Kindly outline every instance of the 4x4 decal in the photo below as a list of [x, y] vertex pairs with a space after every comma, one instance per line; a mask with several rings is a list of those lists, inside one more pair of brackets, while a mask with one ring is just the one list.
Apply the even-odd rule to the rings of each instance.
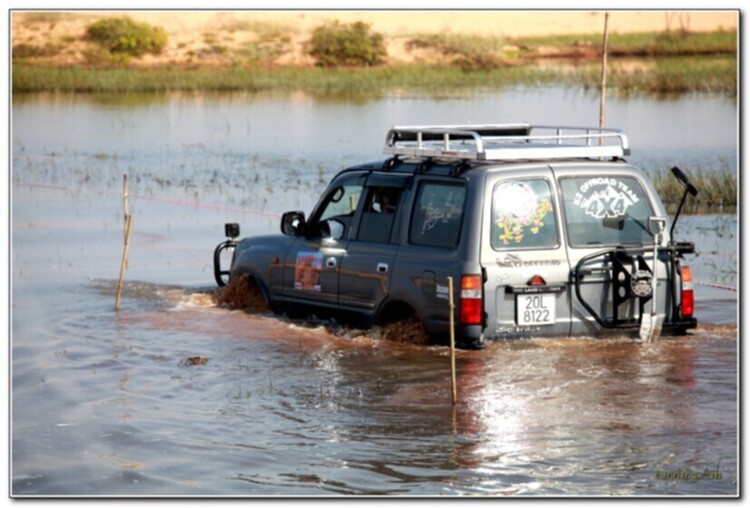
[[624, 217], [628, 208], [640, 200], [626, 183], [617, 179], [600, 177], [589, 179], [581, 185], [574, 199], [574, 203], [584, 210], [586, 214], [597, 219]]

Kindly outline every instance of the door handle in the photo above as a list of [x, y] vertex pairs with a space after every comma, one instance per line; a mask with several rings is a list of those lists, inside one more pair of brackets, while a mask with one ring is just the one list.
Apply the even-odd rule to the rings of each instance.
[[337, 264], [337, 260], [335, 257], [331, 256], [326, 259], [326, 268], [330, 268], [331, 269], [336, 268]]
[[377, 266], [377, 272], [380, 273], [384, 274], [388, 272], [388, 269], [389, 267], [387, 263], [378, 263]]

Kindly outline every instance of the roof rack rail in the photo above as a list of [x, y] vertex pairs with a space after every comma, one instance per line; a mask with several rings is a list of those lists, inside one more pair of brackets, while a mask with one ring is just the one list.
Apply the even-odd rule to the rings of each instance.
[[627, 137], [622, 130], [591, 127], [539, 126], [522, 123], [518, 124], [470, 125], [402, 126], [395, 126], [387, 133], [384, 154], [401, 155], [416, 157], [434, 157], [456, 160], [500, 161], [557, 159], [566, 158], [621, 158], [630, 153]]

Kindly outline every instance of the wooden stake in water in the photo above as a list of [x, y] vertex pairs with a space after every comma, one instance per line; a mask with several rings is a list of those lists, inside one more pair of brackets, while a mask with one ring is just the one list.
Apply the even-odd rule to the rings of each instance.
[[[129, 215], [129, 204], [128, 175], [123, 173], [123, 197], [124, 219], [124, 241], [127, 242], [127, 223]], [[125, 262], [127, 267], [127, 259]]]
[[448, 278], [449, 312], [450, 342], [451, 370], [452, 392], [452, 403], [455, 407], [457, 400], [456, 377], [455, 352], [455, 340], [454, 317], [454, 309], [455, 309], [453, 293], [453, 278], [448, 276]]
[[127, 228], [127, 222], [129, 214], [129, 203], [128, 180], [128, 175], [124, 173], [123, 178], [123, 196], [124, 218], [124, 233]]
[[125, 237], [123, 255], [120, 270], [120, 274], [117, 287], [116, 296], [115, 311], [119, 311], [120, 307], [121, 293], [127, 262], [129, 250], [129, 241], [132, 225], [132, 215], [128, 214], [126, 218]]

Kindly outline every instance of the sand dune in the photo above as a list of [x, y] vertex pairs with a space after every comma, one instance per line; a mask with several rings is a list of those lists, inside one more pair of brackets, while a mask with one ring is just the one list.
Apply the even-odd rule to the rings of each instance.
[[[134, 62], [139, 65], [159, 65], [169, 63], [207, 65], [222, 65], [230, 63], [231, 55], [265, 41], [267, 51], [277, 51], [272, 60], [278, 64], [307, 65], [314, 64], [305, 49], [312, 29], [330, 20], [339, 20], [343, 22], [363, 21], [371, 25], [373, 30], [385, 34], [390, 62], [409, 61], [425, 57], [409, 50], [406, 43], [410, 36], [421, 33], [452, 33], [502, 37], [559, 34], [598, 33], [603, 30], [604, 16], [603, 11], [526, 11], [490, 10], [462, 11], [458, 10], [346, 11], [323, 10], [295, 11], [121, 11], [131, 17], [163, 28], [169, 33], [169, 44], [161, 56], [147, 55]], [[79, 12], [69, 11], [54, 15], [14, 11], [12, 15], [12, 45], [25, 44], [40, 47], [53, 46], [59, 49], [53, 58], [55, 64], [70, 64], [85, 63], [87, 46], [83, 39], [87, 25], [97, 18], [120, 15], [117, 11], [98, 12], [94, 11]], [[613, 11], [608, 24], [612, 33], [672, 30], [706, 31], [722, 29], [736, 32], [738, 25], [738, 11]]]

